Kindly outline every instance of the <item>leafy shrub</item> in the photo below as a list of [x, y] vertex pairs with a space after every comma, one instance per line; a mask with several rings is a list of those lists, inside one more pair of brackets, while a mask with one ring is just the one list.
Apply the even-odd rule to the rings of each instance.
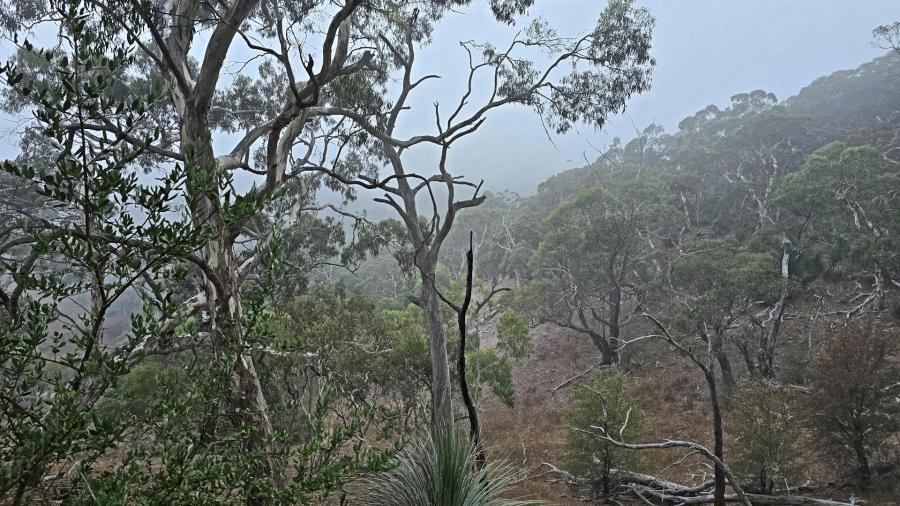
[[101, 418], [111, 418], [120, 420], [126, 417], [133, 417], [142, 419], [146, 416], [148, 409], [159, 397], [163, 390], [164, 383], [171, 382], [178, 383], [186, 378], [186, 372], [181, 368], [159, 362], [146, 361], [136, 366], [127, 374], [118, 380], [115, 388], [106, 393], [97, 406], [98, 414]]
[[813, 420], [823, 447], [836, 470], [854, 469], [855, 478], [862, 485], [871, 484], [872, 473], [889, 468], [896, 462], [896, 447], [888, 442], [900, 428], [900, 406], [896, 400], [900, 390], [900, 368], [897, 363], [898, 333], [885, 325], [875, 326], [870, 322], [863, 325], [857, 324], [826, 334], [814, 364], [812, 375], [812, 393], [809, 397]]
[[747, 481], [746, 489], [761, 493], [771, 493], [776, 484], [795, 483], [803, 467], [802, 443], [804, 438], [803, 422], [797, 414], [801, 411], [795, 394], [787, 390], [773, 388], [761, 382], [754, 382], [742, 389], [732, 404], [731, 427], [737, 438], [734, 448], [733, 467], [736, 474]]
[[530, 338], [527, 325], [521, 315], [512, 310], [508, 310], [501, 314], [498, 321], [497, 336], [498, 340], [497, 347], [500, 353], [514, 360], [520, 360], [528, 357], [531, 353], [533, 349], [533, 344]]
[[[379, 408], [386, 414], [380, 428], [390, 431], [407, 431], [407, 425], [426, 419], [419, 400], [427, 388], [430, 366], [427, 340], [422, 330], [419, 308], [379, 309], [366, 297], [358, 295], [344, 297], [321, 291], [278, 306], [275, 315], [266, 322], [270, 347], [281, 352], [266, 358], [266, 367], [260, 367], [261, 381], [268, 397], [273, 402], [307, 404], [314, 398], [309, 394], [317, 389], [321, 372], [327, 371], [346, 400], [363, 399], [378, 399]], [[298, 417], [294, 410], [273, 415], [274, 426], [301, 437], [300, 428], [304, 417]]]
[[569, 427], [565, 457], [566, 464], [570, 471], [577, 475], [592, 478], [598, 481], [603, 494], [608, 494], [611, 486], [612, 473], [613, 469], [637, 468], [640, 464], [639, 457], [635, 452], [617, 447], [600, 438], [605, 432], [613, 437], [631, 441], [640, 439], [643, 418], [639, 409], [631, 405], [631, 394], [626, 377], [617, 370], [610, 368], [596, 371], [589, 376], [588, 380], [574, 391], [566, 418]]
[[[372, 407], [343, 410], [344, 418], [332, 416], [339, 398], [334, 383], [326, 377], [316, 392], [303, 431], [305, 438], [298, 443], [285, 432], [277, 430], [270, 445], [251, 445], [253, 428], [237, 428], [229, 419], [235, 416], [221, 400], [229, 391], [230, 375], [208, 359], [206, 364], [192, 364], [190, 374], [177, 381], [169, 374], [158, 379], [159, 395], [148, 401], [144, 420], [134, 420], [131, 425], [134, 429], [121, 448], [120, 465], [97, 471], [81, 466], [74, 467], [85, 486], [71, 491], [66, 504], [126, 504], [147, 505], [164, 504], [181, 505], [204, 504], [236, 505], [257, 503], [262, 498], [267, 498], [266, 504], [318, 504], [342, 493], [341, 488], [361, 473], [385, 470], [396, 449], [376, 450], [361, 442], [361, 436], [371, 421]], [[259, 472], [259, 463], [265, 461], [283, 473], [276, 479]]]
[[482, 348], [467, 353], [468, 360], [467, 365], [468, 376], [472, 381], [476, 397], [480, 397], [483, 393], [485, 385], [508, 406], [513, 406], [515, 401], [515, 390], [512, 375], [512, 368], [509, 362], [497, 353], [495, 349]]
[[506, 462], [498, 461], [488, 462], [483, 469], [475, 469], [475, 449], [455, 435], [437, 437], [423, 436], [414, 439], [398, 454], [395, 469], [376, 475], [365, 483], [366, 492], [358, 503], [370, 506], [415, 506], [430, 505], [453, 506], [518, 506], [539, 503], [535, 501], [500, 498], [502, 494], [522, 478], [516, 468]]

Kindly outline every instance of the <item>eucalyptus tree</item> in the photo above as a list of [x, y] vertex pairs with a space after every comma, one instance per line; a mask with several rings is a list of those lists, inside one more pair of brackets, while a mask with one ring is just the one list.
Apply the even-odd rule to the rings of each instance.
[[[702, 373], [707, 386], [712, 417], [714, 449], [702, 451], [714, 464], [714, 505], [724, 505], [726, 481], [743, 497], [742, 492], [725, 464], [723, 405], [736, 384], [726, 347], [734, 337], [735, 332], [744, 324], [759, 300], [774, 292], [770, 285], [779, 282], [776, 259], [772, 255], [749, 251], [726, 239], [695, 240], [672, 257], [667, 273], [666, 287], [668, 298], [662, 298], [657, 317], [644, 311], [643, 315], [659, 332], [650, 336], [664, 340], [677, 353], [685, 358]], [[634, 445], [633, 448], [649, 448], [653, 445]], [[750, 504], [743, 496], [744, 504]]]
[[618, 362], [619, 349], [623, 346], [622, 328], [633, 320], [633, 316], [640, 308], [650, 282], [658, 273], [659, 265], [653, 258], [659, 256], [671, 212], [659, 196], [661, 187], [644, 181], [634, 181], [607, 188], [596, 187], [583, 190], [557, 208], [543, 223], [540, 246], [529, 262], [535, 277], [531, 285], [520, 292], [520, 300], [539, 321], [551, 322], [587, 335], [602, 354], [604, 363], [611, 364]]
[[[398, 126], [408, 108], [409, 97], [423, 82], [438, 76], [414, 76], [416, 48], [421, 45], [425, 19], [416, 11], [395, 18], [393, 29], [405, 35], [403, 43], [393, 44], [381, 39], [387, 53], [401, 66], [401, 87], [390, 105], [366, 115], [341, 107], [314, 108], [315, 113], [343, 116], [372, 138], [347, 161], [381, 158], [389, 169], [384, 178], [363, 174], [354, 181], [340, 174], [346, 163], [321, 170], [339, 180], [386, 192], [375, 200], [395, 210], [404, 226], [412, 249], [411, 262], [421, 279], [421, 290], [414, 302], [424, 309], [431, 350], [433, 411], [435, 432], [448, 432], [453, 426], [451, 385], [446, 339], [434, 277], [442, 248], [461, 210], [480, 205], [486, 198], [480, 194], [480, 185], [456, 176], [450, 158], [451, 147], [464, 138], [474, 134], [494, 109], [518, 105], [528, 107], [539, 113], [547, 125], [563, 133], [581, 121], [600, 128], [609, 114], [622, 110], [629, 96], [647, 89], [653, 60], [649, 55], [652, 19], [645, 9], [634, 8], [629, 1], [614, 0], [607, 5], [593, 29], [578, 38], [561, 37], [544, 22], [534, 21], [504, 48], [472, 42], [461, 43], [469, 59], [465, 93], [447, 111], [436, 104], [434, 110], [436, 133], [397, 139]], [[415, 173], [407, 167], [404, 156], [412, 146], [424, 143], [432, 144], [438, 152], [436, 165], [431, 173]], [[539, 49], [550, 55], [544, 62], [525, 59], [529, 51]], [[477, 105], [473, 105], [480, 84], [486, 81], [487, 97]], [[419, 211], [423, 198], [428, 211]]]
[[[342, 421], [332, 425], [327, 419], [333, 394], [327, 382], [315, 393], [315, 407], [306, 419], [311, 430], [300, 446], [283, 445], [282, 433], [266, 436], [263, 428], [245, 423], [268, 415], [237, 396], [234, 361], [250, 360], [246, 349], [220, 349], [203, 324], [208, 293], [182, 300], [178, 292], [190, 270], [220, 283], [202, 252], [221, 231], [180, 211], [194, 191], [213, 192], [223, 188], [191, 180], [195, 167], [183, 161], [159, 167], [157, 179], [141, 178], [139, 168], [156, 166], [154, 157], [182, 157], [165, 147], [166, 127], [156, 124], [166, 98], [165, 84], [142, 81], [133, 73], [141, 61], [137, 40], [121, 36], [121, 19], [89, 13], [86, 2], [70, 0], [51, 3], [49, 14], [59, 27], [58, 45], [42, 50], [25, 41], [14, 59], [1, 67], [6, 105], [28, 108], [35, 120], [23, 130], [23, 156], [2, 163], [4, 187], [13, 197], [4, 198], [4, 250], [3, 275], [13, 286], [3, 299], [7, 312], [0, 325], [0, 454], [0, 497], [13, 504], [38, 501], [76, 503], [262, 503], [306, 503], [330, 494], [359, 468], [384, 465], [384, 454], [347, 442], [362, 430], [368, 410], [346, 409]], [[161, 356], [188, 369], [177, 384], [165, 383], [159, 393], [141, 398], [150, 419], [141, 421], [120, 413], [108, 417], [98, 405], [128, 391], [116, 389], [153, 356]], [[260, 342], [261, 307], [253, 300], [249, 311], [242, 315], [245, 344]], [[255, 208], [235, 203], [224, 207], [245, 217]], [[222, 418], [238, 421], [233, 431], [216, 426]], [[276, 241], [267, 240], [257, 255], [265, 257]], [[267, 259], [250, 257], [244, 265], [263, 265]], [[138, 301], [136, 311], [122, 304], [129, 297]], [[96, 472], [100, 461], [109, 465], [106, 472]]]
[[[261, 477], [275, 474], [264, 447], [273, 434], [268, 407], [251, 351], [257, 347], [246, 325], [239, 281], [260, 264], [260, 254], [249, 255], [238, 265], [239, 251], [247, 240], [266, 243], [253, 235], [252, 224], [274, 198], [290, 195], [305, 204], [321, 179], [314, 171], [327, 162], [350, 174], [371, 168], [357, 159], [341, 159], [343, 149], [365, 143], [367, 118], [382, 110], [385, 77], [398, 66], [395, 49], [410, 40], [425, 41], [433, 25], [450, 7], [468, 2], [426, 1], [414, 5], [353, 0], [338, 3], [326, 0], [300, 3], [246, 0], [209, 5], [190, 1], [90, 0], [76, 4], [79, 23], [104, 26], [110, 31], [106, 45], [92, 55], [101, 61], [117, 47], [136, 46], [138, 54], [117, 70], [113, 85], [104, 90], [101, 99], [140, 104], [141, 93], [151, 88], [164, 90], [162, 95], [145, 106], [148, 112], [126, 126], [116, 122], [104, 108], [82, 109], [76, 114], [64, 113], [60, 127], [79, 139], [115, 139], [116, 144], [142, 150], [123, 164], [153, 172], [166, 180], [183, 170], [186, 208], [192, 222], [188, 230], [202, 234], [204, 243], [192, 260], [203, 279], [203, 290], [186, 305], [206, 316], [209, 340], [217, 361], [231, 369], [231, 403], [238, 428], [248, 432], [243, 450], [259, 456], [257, 468]], [[44, 97], [29, 92], [42, 89], [51, 77], [53, 67], [31, 57], [28, 45], [15, 56], [16, 81], [6, 93], [8, 110], [16, 112], [39, 105]], [[57, 16], [59, 3], [36, 1], [26, 6], [3, 4], [3, 23], [13, 31], [23, 26], [49, 25], [62, 43], [83, 37]], [[532, 2], [493, 0], [491, 4], [499, 19], [508, 21]], [[226, 59], [241, 58], [240, 75], [227, 77]], [[420, 19], [415, 31], [401, 29], [410, 18]], [[231, 149], [221, 150], [228, 137], [241, 132]], [[438, 139], [426, 137], [398, 143], [408, 145]], [[253, 183], [248, 191], [238, 189], [249, 180]], [[254, 493], [254, 502], [267, 499]]]
[[900, 51], [900, 21], [896, 21], [878, 26], [873, 31], [873, 35], [882, 48], [887, 48], [892, 49], [895, 51]]
[[772, 201], [773, 192], [779, 180], [800, 167], [808, 154], [820, 145], [807, 118], [790, 112], [773, 94], [760, 90], [732, 95], [730, 106], [723, 108], [711, 105], [679, 122], [679, 131], [665, 139], [665, 153], [671, 165], [678, 169], [675, 178], [684, 180], [678, 187], [688, 228], [696, 230], [711, 230], [715, 233], [746, 235], [764, 226], [770, 226], [778, 222], [777, 210]]
[[[231, 402], [238, 410], [237, 424], [257, 434], [245, 442], [248, 452], [259, 448], [272, 433], [269, 411], [250, 350], [254, 347], [243, 327], [240, 278], [259, 263], [256, 255], [237, 263], [239, 245], [247, 236], [247, 226], [273, 198], [290, 194], [305, 200], [326, 173], [339, 181], [362, 179], [389, 192], [383, 200], [399, 212], [417, 249], [416, 264], [424, 283], [420, 303], [426, 308], [432, 356], [433, 409], [436, 428], [447, 429], [452, 425], [448, 364], [433, 277], [441, 245], [459, 210], [479, 204], [484, 196], [456, 197], [462, 182], [450, 176], [447, 161], [450, 145], [477, 130], [488, 112], [502, 106], [522, 104], [537, 110], [559, 132], [582, 120], [600, 127], [609, 113], [620, 111], [628, 97], [647, 88], [653, 61], [649, 54], [652, 17], [623, 0], [610, 3], [594, 28], [580, 38], [564, 38], [537, 21], [504, 50], [471, 42], [463, 46], [471, 55], [468, 90], [444, 122], [437, 107], [438, 133], [398, 139], [395, 129], [410, 92], [432, 76], [412, 77], [415, 47], [427, 42], [434, 25], [449, 9], [470, 2], [436, 0], [411, 3], [325, 0], [299, 3], [253, 0], [240, 0], [212, 5], [183, 0], [162, 3], [137, 0], [87, 0], [79, 16], [115, 27], [114, 43], [134, 44], [140, 52], [131, 65], [118, 74], [117, 88], [108, 94], [134, 99], [138, 91], [158, 84], [166, 91], [141, 121], [125, 130], [97, 110], [66, 120], [66, 127], [79, 135], [97, 137], [116, 135], [123, 144], [142, 148], [146, 153], [134, 165], [165, 174], [177, 166], [185, 168], [187, 207], [194, 229], [209, 231], [195, 262], [203, 277], [202, 307], [208, 319], [208, 334], [217, 359], [233, 368]], [[2, 16], [8, 27], [50, 24], [62, 39], [74, 38], [59, 22], [50, 5], [34, 1], [27, 10], [5, 5]], [[412, 146], [429, 143], [438, 147], [442, 156], [434, 175], [416, 176], [404, 168], [401, 153]], [[446, 215], [421, 222], [415, 197], [435, 183], [447, 187]], [[533, 2], [529, 0], [492, 0], [490, 4], [499, 21], [510, 22]], [[494, 89], [482, 107], [468, 110], [477, 76], [484, 74]], [[541, 47], [553, 54], [543, 69], [513, 52]], [[399, 96], [390, 104], [386, 99], [387, 79], [399, 71], [402, 84]], [[21, 64], [30, 82], [42, 83], [46, 68]], [[391, 167], [392, 175], [382, 181], [371, 177], [382, 160]], [[231, 57], [242, 61], [230, 77], [226, 62]], [[258, 466], [263, 476], [274, 472], [264, 458]], [[254, 181], [249, 190], [240, 192], [240, 181]], [[237, 134], [231, 149], [220, 147]], [[144, 137], [151, 132], [160, 134], [150, 141]], [[18, 96], [26, 106], [34, 99]]]
[[855, 280], [860, 288], [847, 311], [850, 315], [883, 308], [886, 290], [895, 285], [898, 269], [896, 246], [898, 207], [894, 199], [900, 183], [896, 169], [880, 150], [868, 145], [855, 147], [842, 143], [832, 143], [815, 152], [801, 170], [785, 178], [778, 189], [777, 197], [786, 214], [785, 221], [791, 224], [797, 236], [803, 238], [801, 255], [818, 257], [825, 271]]
[[760, 302], [781, 292], [777, 287], [782, 282], [777, 259], [773, 254], [750, 251], [741, 247], [732, 240], [720, 239], [710, 239], [696, 242], [673, 259], [670, 271], [670, 287], [674, 313], [672, 329], [701, 340], [709, 349], [719, 366], [724, 387], [724, 398], [728, 398], [736, 384], [735, 375], [728, 353], [728, 344], [735, 342], [737, 331], [749, 322]]

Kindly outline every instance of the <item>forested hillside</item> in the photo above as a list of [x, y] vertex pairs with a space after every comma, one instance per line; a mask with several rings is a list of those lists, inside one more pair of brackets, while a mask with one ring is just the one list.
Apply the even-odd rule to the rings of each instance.
[[[477, 168], [459, 168], [454, 160], [487, 120], [511, 109], [532, 114], [548, 137], [604, 127], [653, 84], [655, 18], [632, 0], [602, 2], [585, 25], [566, 33], [530, 13], [536, 0], [308, 0], [150, 1], [138, 0], [31, 0], [0, 5], [0, 39], [10, 58], [0, 67], [0, 110], [16, 126], [6, 142], [17, 150], [0, 167], [0, 504], [326, 504], [413, 506], [517, 506], [527, 504], [769, 504], [838, 506], [900, 502], [900, 23], [885, 24], [872, 33], [887, 53], [859, 68], [822, 77], [784, 101], [763, 90], [741, 93], [683, 119], [673, 133], [653, 124], [605, 148], [591, 164], [551, 176], [533, 196], [484, 192]], [[439, 75], [423, 70], [421, 54], [442, 41], [439, 27], [475, 7], [509, 39], [458, 43], [468, 65]], [[374, 221], [363, 211], [369, 197], [394, 218]]]
[[[656, 374], [682, 377], [670, 367], [680, 354], [695, 378], [705, 378], [715, 402], [711, 412], [734, 413], [724, 430], [753, 491], [766, 492], [788, 483], [803, 483], [827, 461], [836, 465], [825, 480], [831, 483], [878, 482], [890, 491], [896, 469], [897, 391], [897, 237], [900, 155], [900, 55], [891, 52], [858, 68], [822, 77], [783, 102], [762, 89], [735, 95], [726, 107], [711, 105], [680, 122], [678, 130], [671, 134], [652, 124], [628, 142], [617, 140], [590, 165], [561, 173], [543, 182], [535, 196], [493, 195], [486, 204], [466, 214], [457, 230], [475, 230], [479, 276], [512, 289], [504, 301], [538, 329], [552, 329], [564, 350], [576, 338], [593, 346], [568, 351], [574, 364], [584, 352], [599, 357], [592, 367], [614, 366], [639, 385]], [[625, 412], [592, 419], [605, 410], [630, 409], [621, 401], [589, 400], [603, 383], [574, 393], [571, 402], [581, 425], [620, 427]], [[571, 462], [582, 479], [606, 479], [587, 453]], [[650, 404], [645, 417], [658, 416], [671, 393], [661, 392], [632, 402]], [[592, 444], [575, 429], [568, 429], [580, 446]], [[455, 249], [457, 256], [469, 245], [460, 232]], [[536, 380], [528, 369], [541, 366], [538, 360], [517, 373]], [[661, 437], [679, 439], [687, 435], [663, 431]], [[710, 432], [721, 430], [715, 420], [708, 420]], [[699, 436], [713, 446], [719, 437]]]

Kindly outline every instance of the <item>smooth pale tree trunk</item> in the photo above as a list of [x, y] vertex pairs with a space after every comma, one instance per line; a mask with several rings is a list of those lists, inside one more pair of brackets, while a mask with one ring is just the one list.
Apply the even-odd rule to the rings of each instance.
[[[772, 379], [775, 375], [775, 349], [780, 332], [785, 309], [788, 299], [787, 289], [783, 287], [778, 301], [768, 312], [767, 318], [761, 323], [761, 327], [757, 353], [757, 359], [758, 365], [756, 369], [760, 376], [767, 379]], [[789, 279], [789, 267], [791, 243], [787, 238], [782, 239], [781, 278], [786, 281]]]
[[432, 373], [431, 389], [432, 395], [432, 421], [434, 434], [453, 434], [454, 422], [452, 403], [451, 384], [446, 340], [440, 308], [440, 302], [434, 282], [434, 266], [428, 265], [420, 271], [422, 280], [422, 290], [421, 297], [428, 335]]
[[[230, 404], [235, 414], [233, 419], [237, 427], [251, 429], [254, 434], [243, 443], [246, 452], [258, 451], [266, 438], [273, 433], [267, 405], [252, 357], [244, 351], [241, 323], [242, 310], [236, 264], [233, 247], [234, 234], [224, 221], [218, 195], [216, 177], [217, 166], [213, 153], [205, 111], [188, 109], [183, 120], [182, 143], [185, 160], [189, 160], [188, 191], [192, 219], [196, 225], [210, 228], [212, 235], [200, 253], [210, 272], [204, 274], [212, 346], [217, 360], [222, 361], [233, 357], [233, 363], [225, 364], [232, 368], [230, 384]], [[257, 470], [265, 476], [272, 475], [273, 467], [268, 458], [262, 457]], [[251, 490], [251, 503], [258, 504], [266, 502]]]
[[785, 306], [787, 298], [786, 295], [782, 295], [776, 305], [772, 309], [773, 317], [773, 321], [767, 323], [762, 330], [759, 344], [757, 352], [758, 372], [761, 377], [768, 379], [774, 378], [775, 374], [775, 348], [780, 331]]

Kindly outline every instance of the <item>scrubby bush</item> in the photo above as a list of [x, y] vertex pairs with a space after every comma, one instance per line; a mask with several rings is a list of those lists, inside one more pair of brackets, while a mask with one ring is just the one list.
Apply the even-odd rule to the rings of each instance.
[[796, 394], [790, 391], [771, 387], [761, 382], [754, 382], [743, 388], [732, 404], [730, 425], [736, 438], [732, 459], [734, 472], [747, 483], [745, 489], [761, 493], [771, 493], [777, 484], [795, 483], [802, 471], [803, 455], [804, 422], [797, 413], [801, 412]]
[[520, 360], [529, 356], [533, 349], [533, 344], [530, 338], [527, 325], [521, 315], [512, 310], [508, 310], [501, 314], [498, 321], [497, 336], [497, 349], [505, 356], [515, 360]]
[[515, 387], [513, 383], [512, 370], [510, 363], [493, 349], [489, 348], [481, 348], [467, 353], [468, 360], [467, 365], [468, 376], [473, 379], [473, 387], [476, 398], [480, 398], [483, 394], [486, 387], [508, 406], [512, 407], [515, 402]]
[[121, 419], [127, 417], [144, 418], [150, 406], [158, 400], [163, 390], [164, 383], [169, 382], [177, 383], [185, 379], [187, 373], [181, 368], [160, 362], [147, 361], [136, 366], [127, 374], [118, 380], [117, 385], [102, 398], [97, 406], [99, 416], [103, 418]]
[[640, 467], [639, 457], [635, 452], [617, 447], [601, 438], [605, 434], [628, 441], [640, 440], [643, 417], [638, 407], [632, 405], [630, 388], [626, 376], [617, 370], [611, 368], [596, 371], [580, 386], [574, 391], [566, 418], [569, 429], [565, 457], [567, 468], [575, 474], [597, 480], [603, 495], [610, 492], [613, 470]]
[[900, 428], [900, 404], [897, 400], [900, 389], [897, 353], [900, 337], [891, 327], [869, 323], [840, 328], [826, 334], [816, 357], [812, 373], [812, 393], [809, 400], [814, 423], [824, 450], [837, 470], [852, 469], [856, 481], [862, 485], [872, 484], [873, 473], [886, 470], [896, 463], [896, 446], [889, 442]]

